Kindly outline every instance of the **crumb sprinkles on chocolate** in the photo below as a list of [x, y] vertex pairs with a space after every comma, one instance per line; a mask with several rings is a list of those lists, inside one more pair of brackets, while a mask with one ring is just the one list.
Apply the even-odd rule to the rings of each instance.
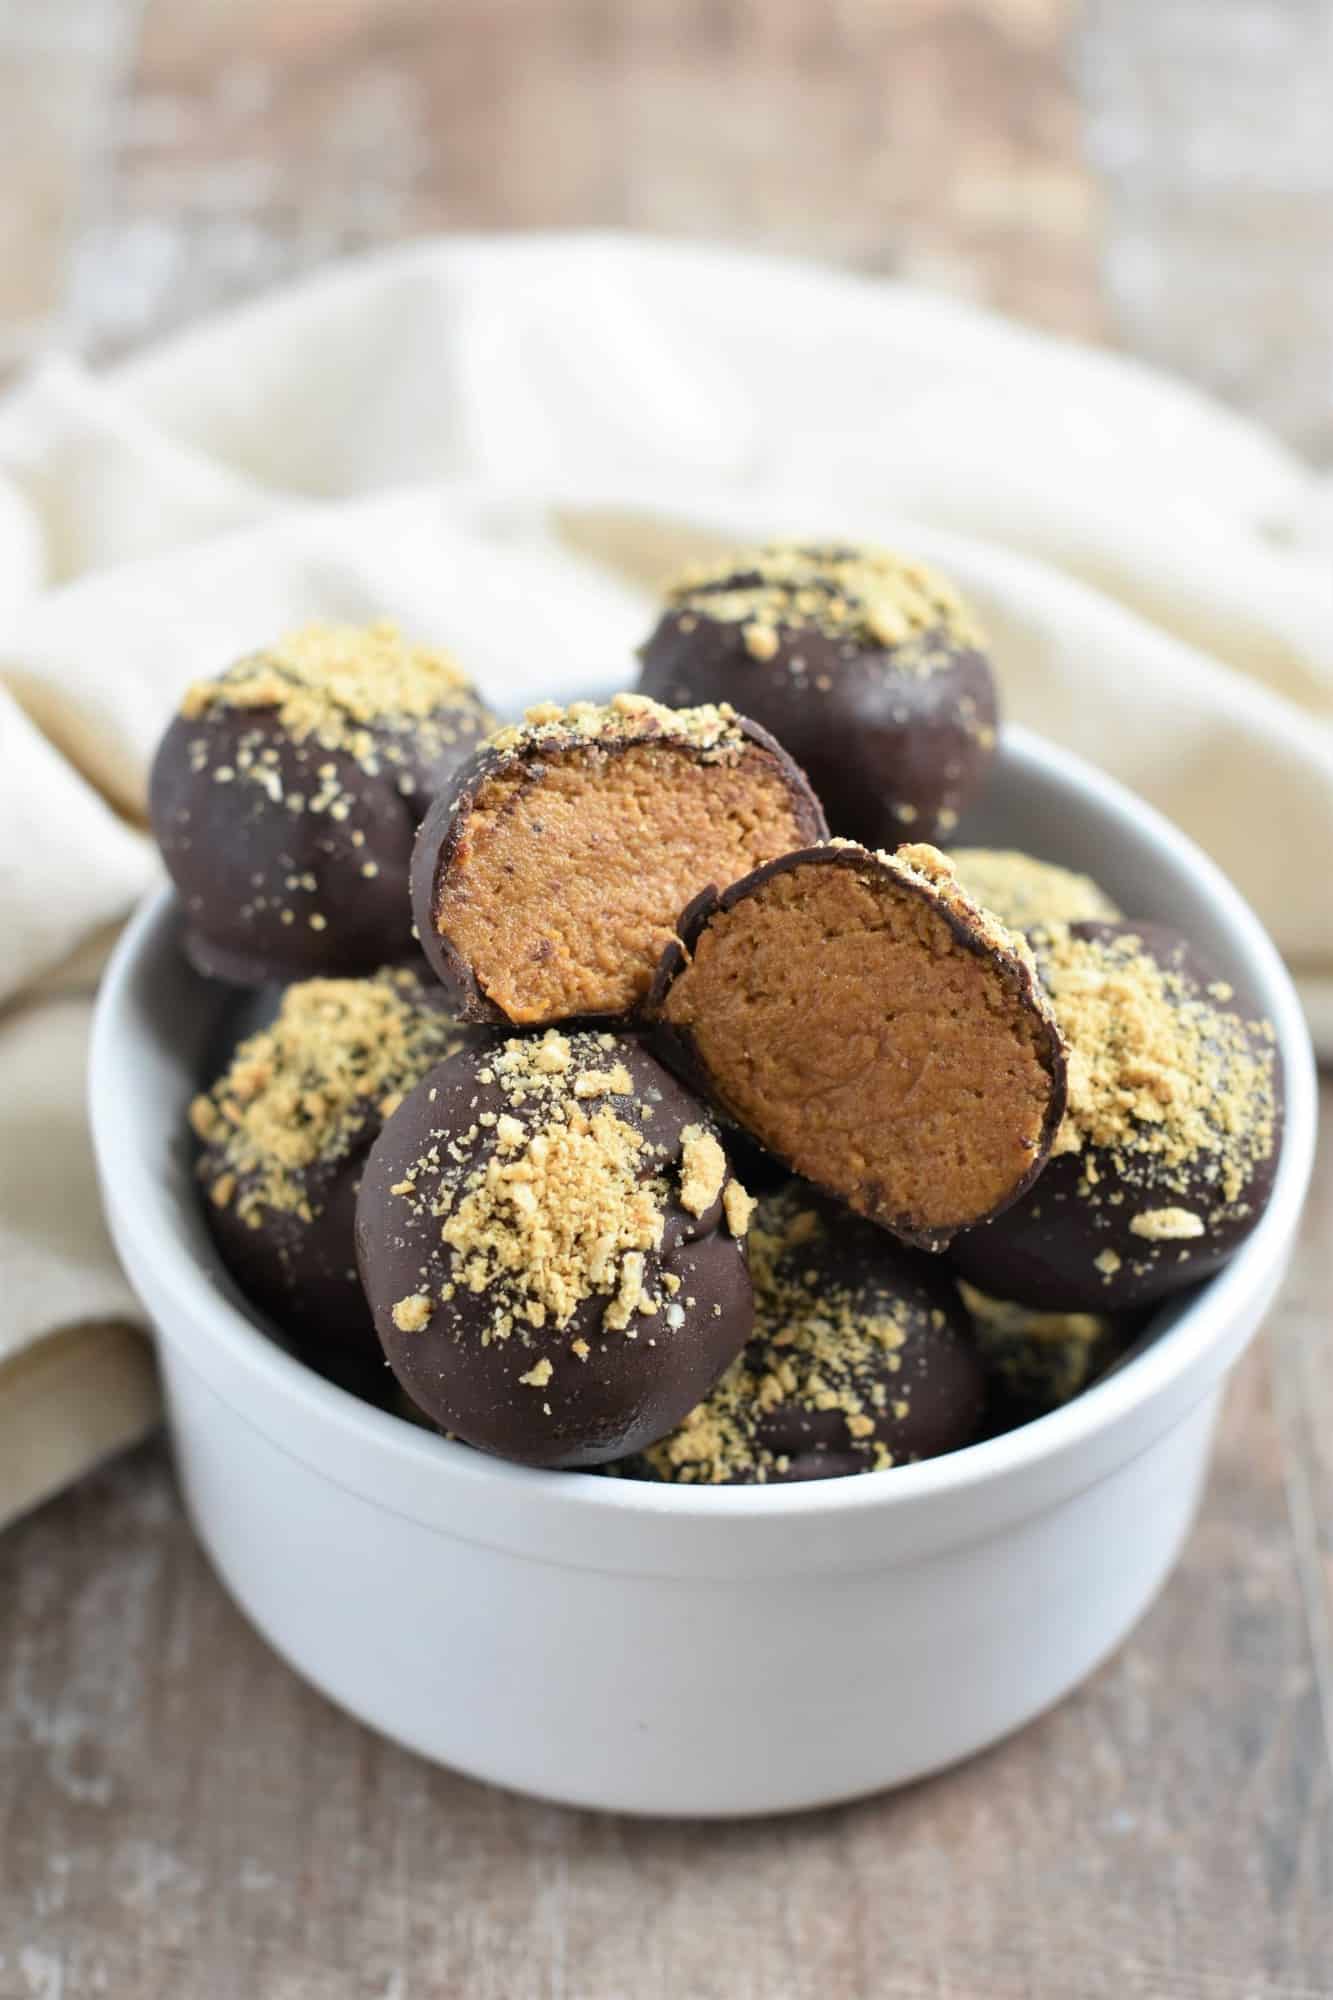
[[647, 1476], [683, 1484], [769, 1483], [883, 1470], [968, 1443], [979, 1425], [983, 1401], [980, 1370], [965, 1336], [965, 1318], [939, 1269], [796, 1184], [761, 1203], [748, 1242], [755, 1293], [755, 1324], [751, 1341], [706, 1398], [675, 1431], [642, 1454]]
[[958, 646], [979, 647], [986, 643], [979, 625], [950, 582], [925, 564], [886, 550], [829, 545], [772, 544], [754, 551], [733, 552], [681, 572], [666, 588], [667, 605], [740, 627], [747, 651], [758, 661], [769, 662], [779, 653], [781, 627], [812, 629], [831, 639], [894, 648], [900, 664], [910, 664], [913, 671], [930, 672], [949, 656], [930, 642], [940, 634]]
[[522, 723], [504, 726], [493, 733], [482, 747], [505, 752], [530, 748], [555, 748], [582, 744], [611, 746], [655, 740], [689, 746], [707, 761], [735, 761], [743, 751], [745, 738], [736, 713], [728, 703], [672, 709], [642, 694], [623, 691], [604, 704], [580, 700], [563, 707], [550, 701], [528, 707]]
[[[481, 1333], [482, 1344], [509, 1338], [516, 1324], [564, 1329], [579, 1306], [599, 1294], [606, 1300], [601, 1324], [616, 1331], [632, 1331], [634, 1316], [653, 1318], [666, 1300], [647, 1283], [644, 1253], [661, 1249], [672, 1179], [664, 1153], [609, 1105], [590, 1105], [591, 1098], [632, 1096], [634, 1085], [623, 1061], [610, 1071], [579, 1065], [614, 1045], [611, 1035], [569, 1038], [551, 1029], [540, 1041], [508, 1040], [486, 1065], [510, 1109], [495, 1116], [483, 1162], [474, 1164], [470, 1133], [428, 1147], [396, 1190], [415, 1218], [426, 1212], [440, 1220], [440, 1238], [454, 1253], [452, 1282], [488, 1298], [491, 1314]], [[719, 1139], [700, 1124], [683, 1131], [676, 1198], [688, 1213], [699, 1218], [720, 1200], [728, 1169]], [[400, 1330], [419, 1330], [429, 1316], [404, 1329], [401, 1300], [392, 1311]]]
[[980, 625], [952, 585], [924, 563], [881, 549], [833, 544], [778, 544], [740, 551], [688, 570], [668, 585], [659, 621], [641, 649], [641, 691], [669, 703], [727, 702], [771, 731], [807, 773], [837, 832], [876, 846], [893, 845], [907, 829], [927, 840], [952, 833], [995, 753], [998, 713], [994, 678]]
[[186, 690], [155, 757], [149, 795], [154, 832], [185, 906], [187, 955], [204, 973], [244, 985], [279, 978], [367, 972], [408, 952], [407, 874], [416, 826], [428, 802], [494, 720], [450, 655], [406, 642], [390, 622], [365, 629], [312, 623]]
[[[1229, 1012], [1175, 968], [1152, 955], [1131, 928], [1116, 936], [1091, 936], [1057, 926], [1038, 935], [1042, 979], [1068, 1045], [1069, 1097], [1054, 1152], [1105, 1152], [1124, 1185], [1172, 1186], [1218, 1207], [1239, 1201], [1256, 1166], [1271, 1159], [1277, 1139], [1274, 1064], [1268, 1025]], [[1129, 1228], [1151, 1241], [1203, 1235], [1208, 1218], [1185, 1205], [1163, 1205], [1134, 1216]], [[1086, 1176], [1080, 1190], [1091, 1194], [1097, 1183]]]
[[195, 1170], [207, 1195], [206, 1218], [221, 1257], [247, 1295], [299, 1336], [306, 1354], [322, 1362], [334, 1354], [356, 1352], [370, 1359], [376, 1352], [372, 1320], [356, 1275], [352, 1232], [357, 1182], [375, 1136], [412, 1086], [432, 1067], [478, 1036], [448, 1015], [437, 992], [407, 969], [391, 967], [364, 979], [314, 979], [288, 987], [272, 1024], [242, 1040], [222, 1074], [190, 1105], [190, 1125], [201, 1146]]
[[1116, 921], [1122, 914], [1111, 899], [1091, 877], [1015, 850], [957, 848], [949, 855], [961, 886], [973, 900], [991, 911], [1008, 929], [1024, 932], [1040, 926], [1091, 920]]
[[[405, 797], [418, 791], [418, 767], [456, 745], [476, 741], [479, 715], [475, 691], [459, 665], [445, 652], [406, 643], [394, 624], [384, 621], [365, 629], [311, 623], [225, 670], [219, 677], [192, 682], [180, 700], [179, 715], [190, 721], [223, 713], [264, 713], [296, 744], [309, 744], [350, 759], [364, 776], [377, 778], [388, 769]], [[338, 761], [319, 764], [306, 788], [284, 790], [279, 755], [264, 726], [241, 737], [227, 764], [210, 766], [207, 735], [190, 739], [191, 768], [197, 775], [211, 770], [215, 782], [253, 783], [290, 814], [326, 814], [337, 823], [349, 818], [354, 798]], [[326, 920], [317, 913], [309, 921], [320, 929]]]
[[1052, 1309], [1113, 1310], [1162, 1298], [1217, 1269], [1262, 1218], [1274, 1181], [1281, 1130], [1281, 1086], [1271, 1024], [1252, 1016], [1179, 935], [1160, 926], [1135, 923], [1082, 922], [1039, 928], [1032, 933], [1040, 974], [1067, 1048], [1068, 1103], [1047, 1167], [1037, 1187], [1006, 1215], [957, 1239], [953, 1254], [960, 1272], [985, 1292]]
[[[750, 1289], [743, 1247], [750, 1209], [708, 1116], [641, 1047], [604, 1030], [549, 1031], [510, 1039], [435, 1070], [387, 1127], [368, 1168], [358, 1203], [358, 1242], [364, 1279], [391, 1364], [407, 1388], [435, 1419], [470, 1442], [539, 1463], [598, 1462], [666, 1409], [672, 1422], [730, 1359], [750, 1329]], [[547, 1392], [541, 1405], [514, 1392], [536, 1386]]]
[[189, 1123], [203, 1147], [198, 1168], [217, 1207], [233, 1207], [248, 1228], [261, 1228], [266, 1211], [292, 1213], [304, 1222], [313, 1220], [310, 1169], [344, 1160], [425, 1071], [460, 1048], [468, 1034], [439, 1006], [426, 1004], [420, 979], [408, 970], [387, 969], [367, 979], [316, 979], [289, 987], [273, 1024], [243, 1042], [223, 1076], [190, 1103]]

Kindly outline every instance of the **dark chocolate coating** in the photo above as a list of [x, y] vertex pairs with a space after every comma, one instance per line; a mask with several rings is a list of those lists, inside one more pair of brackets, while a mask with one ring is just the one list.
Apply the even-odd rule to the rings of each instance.
[[[651, 1024], [650, 1043], [661, 1059], [732, 1122], [745, 1125], [728, 1099], [725, 1083], [710, 1071], [690, 1030], [663, 1019], [661, 1011], [673, 983], [686, 969], [708, 924], [778, 876], [813, 865], [840, 868], [886, 867], [883, 858], [851, 845], [797, 850], [768, 863], [720, 893], [712, 889], [702, 892], [680, 916], [676, 937], [664, 952], [643, 1010]], [[923, 881], [909, 887], [936, 908], [965, 948], [999, 968], [1018, 1000], [1041, 1016], [1044, 1030], [1042, 1061], [1051, 1079], [1051, 1096], [1031, 1165], [1003, 1205], [1018, 1201], [1042, 1172], [1065, 1110], [1066, 1072], [1063, 1045], [1028, 962], [1014, 952], [985, 941], [975, 926], [957, 915], [948, 898]], [[907, 1244], [928, 1251], [942, 1250], [950, 1239], [949, 1233], [919, 1229], [908, 1216], [889, 1217], [878, 1211], [878, 1189], [849, 1182], [841, 1186], [814, 1182], [822, 1192], [868, 1215]], [[810, 967], [793, 967], [793, 977], [810, 976]], [[758, 1134], [755, 1139], [770, 1157], [778, 1157]], [[786, 1167], [797, 1172], [794, 1161], [785, 1161]]]
[[[790, 1483], [850, 1475], [936, 1456], [962, 1448], [980, 1436], [987, 1395], [968, 1317], [946, 1272], [936, 1260], [903, 1247], [879, 1229], [824, 1199], [800, 1182], [761, 1203], [752, 1230], [778, 1236], [793, 1217], [813, 1218], [818, 1228], [768, 1258], [753, 1254], [757, 1330], [710, 1403], [723, 1396], [754, 1457], [708, 1483]], [[794, 1298], [830, 1320], [836, 1335], [845, 1323], [892, 1319], [903, 1332], [901, 1345], [889, 1350], [872, 1340], [852, 1350], [845, 1338], [838, 1345], [843, 1371], [802, 1350], [788, 1302]], [[835, 1392], [849, 1388], [873, 1424], [869, 1435], [853, 1436], [844, 1408], [812, 1408], [798, 1395], [772, 1403], [760, 1388], [788, 1360], [801, 1377], [812, 1365]], [[684, 1466], [669, 1465], [670, 1440], [626, 1471], [650, 1479], [680, 1479]]]
[[1146, 1314], [1044, 1313], [1008, 1302], [991, 1300], [963, 1281], [958, 1288], [972, 1324], [975, 1346], [988, 1384], [986, 1435], [999, 1435], [1044, 1415], [1077, 1397], [1121, 1358], [1141, 1330]]
[[[947, 833], [979, 790], [993, 756], [999, 706], [990, 661], [982, 651], [958, 644], [943, 630], [931, 636], [931, 652], [941, 662], [925, 671], [905, 662], [905, 651], [851, 635], [834, 637], [814, 625], [781, 624], [774, 657], [758, 660], [748, 650], [742, 623], [711, 618], [694, 601], [689, 609], [666, 611], [641, 650], [640, 690], [671, 706], [727, 702], [771, 731], [804, 770], [824, 805], [834, 832], [878, 849]], [[760, 580], [743, 569], [715, 588], [744, 588]]]
[[[219, 1207], [207, 1191], [233, 1168], [219, 1143], [201, 1143], [196, 1162], [204, 1217], [220, 1257], [244, 1296], [267, 1315], [312, 1366], [343, 1381], [362, 1364], [378, 1373], [383, 1362], [356, 1268], [354, 1229], [357, 1190], [370, 1148], [384, 1122], [380, 1103], [368, 1097], [357, 1107], [355, 1126], [345, 1134], [336, 1154], [295, 1170], [309, 1215], [263, 1203], [254, 1224], [242, 1212], [243, 1196], [258, 1184], [258, 1176], [240, 1175], [235, 1199]], [[227, 1073], [240, 1042], [271, 1023], [281, 1003], [281, 992], [271, 987], [243, 996], [229, 1014], [234, 1029], [208, 1082]], [[450, 1046], [465, 1039], [480, 1047], [491, 1039], [480, 1031], [457, 1028], [434, 985], [419, 981], [416, 992], [421, 1009], [439, 1017]]]
[[[205, 1197], [202, 1208], [217, 1251], [242, 1293], [290, 1337], [305, 1359], [331, 1353], [374, 1360], [376, 1353], [373, 1326], [356, 1271], [354, 1229], [357, 1188], [379, 1122], [369, 1109], [364, 1134], [345, 1156], [333, 1163], [318, 1162], [302, 1174], [312, 1219], [304, 1222], [294, 1213], [267, 1208], [259, 1228], [249, 1226], [232, 1205], [221, 1209]], [[206, 1146], [200, 1157], [205, 1175], [214, 1179], [223, 1167]]]
[[271, 1026], [280, 1010], [285, 987], [276, 981], [260, 986], [236, 989], [228, 997], [214, 1032], [209, 1040], [204, 1065], [205, 1080], [209, 1083], [228, 1068], [240, 1044], [251, 1036]]
[[[149, 782], [153, 832], [185, 908], [184, 950], [199, 972], [245, 986], [322, 975], [358, 974], [415, 955], [408, 903], [408, 874], [417, 824], [426, 806], [493, 721], [477, 700], [446, 711], [452, 742], [427, 755], [420, 732], [407, 721], [364, 725], [383, 756], [372, 775], [348, 751], [327, 749], [313, 735], [300, 742], [286, 731], [274, 710], [213, 707], [200, 716], [175, 715], [157, 751]], [[310, 807], [328, 781], [319, 774], [328, 766], [348, 811], [344, 819]], [[276, 756], [262, 768], [276, 774], [276, 798], [265, 785], [240, 775], [242, 754], [257, 762], [267, 750]], [[295, 796], [306, 802], [295, 811], [286, 802]], [[218, 769], [237, 774], [219, 783]]]
[[[1118, 1313], [1146, 1306], [1207, 1278], [1222, 1267], [1259, 1222], [1271, 1194], [1280, 1150], [1281, 1092], [1277, 1056], [1261, 1032], [1248, 1026], [1255, 1011], [1238, 998], [1232, 1004], [1209, 998], [1217, 1011], [1243, 1023], [1252, 1055], [1273, 1061], [1276, 1127], [1269, 1157], [1253, 1162], [1238, 1197], [1229, 1200], [1219, 1184], [1217, 1157], [1207, 1153], [1179, 1166], [1160, 1165], [1149, 1159], [1087, 1144], [1079, 1151], [1054, 1152], [1035, 1187], [1000, 1216], [954, 1238], [949, 1259], [958, 1273], [990, 1296], [1045, 1310]], [[1189, 942], [1168, 928], [1146, 923], [1088, 923], [1070, 926], [1071, 936], [1097, 941], [1133, 936], [1159, 965], [1180, 976], [1197, 999], [1219, 976]], [[1205, 1220], [1202, 1236], [1152, 1241], [1130, 1227], [1141, 1213], [1180, 1208]], [[1040, 964], [1041, 933], [1033, 937]]]
[[[437, 1203], [444, 1178], [426, 1156], [454, 1144], [469, 1171], [495, 1157], [495, 1127], [480, 1124], [483, 1114], [518, 1116], [530, 1135], [547, 1117], [539, 1104], [515, 1110], [486, 1056], [467, 1050], [433, 1070], [404, 1100], [371, 1149], [357, 1207], [356, 1236], [361, 1277], [385, 1354], [402, 1387], [438, 1426], [481, 1450], [524, 1463], [552, 1467], [589, 1467], [637, 1452], [670, 1430], [701, 1399], [744, 1344], [752, 1323], [752, 1292], [743, 1246], [725, 1227], [721, 1197], [698, 1218], [669, 1198], [660, 1249], [645, 1252], [644, 1289], [664, 1302], [653, 1316], [634, 1315], [627, 1330], [606, 1327], [606, 1291], [581, 1299], [563, 1326], [516, 1323], [504, 1338], [491, 1335], [497, 1302], [488, 1289], [474, 1293], [457, 1277], [461, 1260], [442, 1237]], [[634, 1094], [604, 1101], [655, 1150], [640, 1178], [664, 1172], [674, 1190], [685, 1127], [713, 1128], [706, 1112], [635, 1040], [618, 1037], [609, 1053], [594, 1035], [569, 1036], [579, 1064], [625, 1064]], [[394, 1304], [423, 1294], [432, 1303], [428, 1324], [404, 1332], [394, 1318]], [[546, 1360], [550, 1377], [534, 1386], [519, 1379]], [[392, 1192], [411, 1176], [416, 1184], [410, 1197]], [[673, 1298], [663, 1279], [680, 1279]], [[586, 1357], [575, 1353], [574, 1342], [587, 1342]]]
[[[485, 994], [470, 964], [436, 926], [441, 886], [465, 834], [468, 816], [480, 792], [491, 779], [526, 765], [539, 773], [543, 756], [569, 749], [599, 749], [610, 757], [648, 741], [664, 741], [684, 755], [697, 754], [689, 745], [647, 730], [643, 734], [592, 741], [571, 731], [568, 737], [522, 742], [515, 747], [480, 746], [466, 759], [434, 800], [417, 835], [411, 867], [411, 911], [421, 948], [461, 1020], [512, 1027], [508, 1015]], [[817, 842], [827, 837], [828, 829], [820, 803], [796, 762], [766, 729], [743, 716], [735, 717], [736, 728], [768, 759], [787, 792], [804, 841]]]

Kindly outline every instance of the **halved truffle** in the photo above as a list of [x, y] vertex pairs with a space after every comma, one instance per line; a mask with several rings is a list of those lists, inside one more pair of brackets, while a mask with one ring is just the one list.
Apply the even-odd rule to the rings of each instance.
[[550, 1031], [480, 1052], [468, 1049], [428, 1074], [389, 1121], [373, 1150], [362, 1182], [356, 1224], [359, 1265], [381, 1343], [401, 1385], [437, 1425], [482, 1450], [537, 1466], [589, 1466], [637, 1452], [667, 1432], [699, 1401], [749, 1337], [753, 1307], [743, 1241], [752, 1203], [733, 1176], [709, 1115], [637, 1042], [607, 1033]]
[[624, 1470], [654, 1479], [699, 1484], [795, 1482], [880, 1470], [959, 1449], [979, 1436], [986, 1399], [983, 1375], [956, 1290], [938, 1262], [898, 1245], [890, 1236], [796, 1184], [759, 1204], [748, 1239], [755, 1298], [755, 1331], [742, 1353], [682, 1425]]
[[190, 1107], [190, 1123], [201, 1144], [197, 1164], [206, 1221], [223, 1260], [242, 1291], [323, 1367], [339, 1352], [377, 1355], [373, 1329], [355, 1267], [354, 1218], [356, 1192], [367, 1154], [388, 1113], [425, 1072], [468, 1041], [485, 1040], [476, 1030], [461, 1029], [445, 1010], [441, 993], [403, 968], [360, 979], [305, 981], [286, 989], [271, 1024], [242, 1040], [215, 1081]]
[[998, 1297], [1056, 1311], [1112, 1311], [1150, 1303], [1215, 1272], [1257, 1225], [1271, 1193], [1279, 1152], [1282, 1096], [1272, 1029], [1240, 1001], [1232, 987], [1178, 933], [1155, 925], [1082, 923], [1033, 934], [1040, 975], [1068, 1044], [1069, 1106], [1041, 1183], [1002, 1217], [957, 1238], [952, 1253], [954, 1268], [983, 1291]]
[[323, 974], [363, 973], [413, 953], [407, 887], [414, 834], [428, 803], [494, 721], [459, 668], [446, 654], [407, 644], [390, 624], [364, 629], [311, 625], [187, 690], [157, 752], [149, 785], [154, 835], [184, 904], [186, 956], [203, 973], [244, 985]]
[[626, 1017], [642, 1000], [679, 911], [700, 889], [733, 881], [767, 859], [824, 836], [823, 813], [799, 769], [766, 732], [726, 709], [668, 710], [637, 695], [620, 695], [609, 706], [534, 707], [523, 725], [502, 730], [479, 750], [435, 804], [422, 826], [412, 867], [413, 911], [425, 954], [465, 1018], [533, 1027], [581, 1017]]
[[959, 847], [949, 852], [961, 889], [1009, 929], [1026, 932], [1043, 925], [1089, 921], [1117, 921], [1122, 913], [1091, 877], [1018, 851]]
[[651, 1001], [662, 1055], [799, 1174], [910, 1242], [932, 1249], [1019, 1198], [1043, 1166], [1065, 1105], [1061, 1040], [1026, 946], [960, 894], [946, 859], [929, 847], [902, 848], [893, 858], [843, 842], [784, 856], [718, 895], [703, 896], [682, 920], [680, 941], [666, 952]]
[[985, 640], [973, 616], [947, 581], [921, 563], [880, 549], [820, 544], [766, 547], [737, 553], [686, 572], [667, 588], [667, 608], [641, 651], [641, 690], [670, 704], [728, 702], [772, 731], [805, 769], [837, 832], [875, 847], [950, 833], [983, 780], [996, 743], [997, 699]]

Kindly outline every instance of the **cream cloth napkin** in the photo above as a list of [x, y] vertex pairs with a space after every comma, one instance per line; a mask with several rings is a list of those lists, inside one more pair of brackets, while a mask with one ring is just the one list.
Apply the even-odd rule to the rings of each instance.
[[[362, 620], [383, 614], [458, 651], [499, 706], [631, 679], [655, 580], [682, 558], [759, 534], [838, 532], [902, 544], [942, 563], [977, 600], [995, 636], [1006, 710], [1110, 768], [1196, 834], [1254, 901], [1301, 976], [1325, 1047], [1333, 1047], [1333, 938], [1328, 880], [1333, 817], [1333, 497], [1281, 446], [1182, 386], [913, 290], [798, 265], [608, 236], [429, 242], [345, 268], [215, 321], [99, 378], [63, 358], [42, 366], [0, 405], [0, 1520], [151, 1420], [152, 1381], [121, 1324], [137, 1312], [107, 1244], [93, 1195], [82, 1106], [84, 1041], [97, 949], [157, 872], [142, 829], [145, 770], [182, 684], [310, 615]], [[4, 1442], [22, 1392], [24, 1453]], [[87, 1424], [93, 1382], [108, 1421]]]

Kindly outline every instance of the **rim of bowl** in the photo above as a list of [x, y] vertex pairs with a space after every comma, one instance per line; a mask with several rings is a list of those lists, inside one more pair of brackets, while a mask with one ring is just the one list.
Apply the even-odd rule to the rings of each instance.
[[1170, 852], [1180, 869], [1240, 935], [1250, 971], [1265, 988], [1283, 1068], [1286, 1111], [1281, 1156], [1270, 1202], [1258, 1226], [1229, 1263], [1183, 1306], [1176, 1322], [1067, 1404], [1016, 1429], [933, 1459], [894, 1468], [890, 1478], [846, 1477], [786, 1484], [710, 1486], [616, 1480], [597, 1473], [528, 1468], [473, 1450], [373, 1406], [314, 1372], [256, 1325], [213, 1283], [161, 1206], [178, 1207], [137, 1156], [115, 1146], [115, 1133], [135, 1111], [134, 1094], [110, 1057], [145, 942], [176, 905], [174, 890], [161, 888], [142, 903], [116, 946], [97, 998], [90, 1059], [90, 1106], [95, 1148], [104, 1167], [115, 1160], [114, 1212], [185, 1313], [279, 1395], [303, 1402], [311, 1414], [418, 1463], [479, 1483], [525, 1490], [535, 1502], [558, 1495], [562, 1505], [655, 1516], [823, 1516], [868, 1508], [916, 1505], [932, 1496], [985, 1486], [1014, 1472], [1065, 1456], [1157, 1397], [1193, 1368], [1262, 1291], [1295, 1232], [1313, 1166], [1316, 1092], [1314, 1059], [1303, 1013], [1288, 972], [1261, 923], [1228, 879], [1191, 839], [1125, 785], [1019, 724], [1003, 729], [1006, 745], [1113, 813], [1132, 813], [1142, 833]]

